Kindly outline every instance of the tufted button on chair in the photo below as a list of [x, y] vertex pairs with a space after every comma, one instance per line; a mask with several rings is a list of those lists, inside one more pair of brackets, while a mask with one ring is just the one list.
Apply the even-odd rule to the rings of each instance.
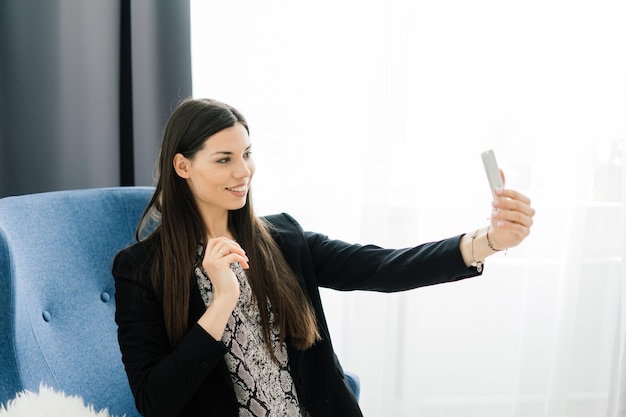
[[0, 375], [0, 402], [4, 403], [23, 390], [37, 392], [41, 383], [53, 389], [81, 397], [97, 409], [108, 408], [112, 415], [138, 416], [121, 360], [114, 317], [114, 283], [111, 271], [113, 256], [132, 241], [137, 223], [153, 191], [152, 187], [120, 187], [113, 188], [64, 191], [9, 197], [0, 200]]

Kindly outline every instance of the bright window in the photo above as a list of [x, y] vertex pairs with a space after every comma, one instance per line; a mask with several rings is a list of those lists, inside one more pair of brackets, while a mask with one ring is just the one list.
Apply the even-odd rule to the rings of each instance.
[[624, 263], [624, 144], [626, 120], [626, 7], [622, 1], [571, 2], [552, 0], [517, 2], [488, 1], [320, 1], [312, 3], [265, 1], [208, 2], [192, 0], [192, 45], [194, 96], [218, 98], [241, 109], [249, 120], [257, 170], [253, 197], [259, 215], [285, 211], [295, 216], [305, 228], [349, 241], [399, 247], [464, 233], [486, 224], [491, 200], [479, 153], [492, 147], [507, 176], [507, 185], [530, 195], [538, 212], [532, 234], [522, 246], [488, 259], [484, 277], [399, 294], [341, 293], [322, 291], [336, 349], [344, 368], [360, 374], [362, 386], [361, 403], [365, 416], [611, 417], [625, 394], [624, 336], [626, 332], [626, 283]]

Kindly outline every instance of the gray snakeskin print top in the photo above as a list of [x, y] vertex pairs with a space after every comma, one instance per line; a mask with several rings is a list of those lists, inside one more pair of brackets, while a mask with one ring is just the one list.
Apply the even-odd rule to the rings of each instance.
[[[278, 330], [274, 324], [274, 316], [270, 312], [270, 321], [272, 325], [272, 344], [279, 363], [273, 361], [264, 342], [258, 306], [253, 297], [245, 272], [239, 263], [234, 263], [230, 265], [240, 284], [240, 296], [237, 304], [228, 321], [222, 340], [228, 349], [225, 360], [231, 376], [239, 406], [239, 415], [243, 417], [310, 416], [305, 410], [300, 407], [295, 387], [289, 370], [285, 343], [280, 344]], [[200, 292], [206, 306], [210, 305], [213, 299], [213, 289], [209, 278], [199, 262], [195, 269], [195, 274]]]

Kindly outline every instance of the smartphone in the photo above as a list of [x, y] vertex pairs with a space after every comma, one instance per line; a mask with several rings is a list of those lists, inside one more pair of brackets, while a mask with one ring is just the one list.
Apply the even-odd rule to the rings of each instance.
[[482, 153], [481, 155], [484, 167], [486, 173], [493, 197], [496, 198], [495, 189], [503, 187], [503, 183], [499, 168], [496, 160], [494, 151], [490, 149]]

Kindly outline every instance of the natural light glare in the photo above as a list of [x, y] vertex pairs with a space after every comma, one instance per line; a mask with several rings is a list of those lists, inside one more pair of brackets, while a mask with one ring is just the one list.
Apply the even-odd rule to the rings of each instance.
[[192, 2], [192, 51], [194, 96], [218, 98], [240, 109], [248, 118], [257, 170], [253, 197], [258, 214], [289, 212], [306, 228], [353, 242], [400, 247], [468, 232], [487, 223], [491, 198], [479, 154], [492, 147], [511, 187], [530, 195], [538, 212], [531, 236], [521, 247], [489, 259], [483, 278], [394, 295], [322, 292], [335, 347], [344, 367], [361, 375], [363, 414], [372, 416], [479, 417], [607, 417], [617, 404], [626, 327], [626, 281], [624, 277], [624, 168], [626, 111], [626, 5], [623, 1], [572, 2], [549, 0], [511, 3], [493, 0], [463, 1], [322, 1], [304, 4], [290, 1]]

